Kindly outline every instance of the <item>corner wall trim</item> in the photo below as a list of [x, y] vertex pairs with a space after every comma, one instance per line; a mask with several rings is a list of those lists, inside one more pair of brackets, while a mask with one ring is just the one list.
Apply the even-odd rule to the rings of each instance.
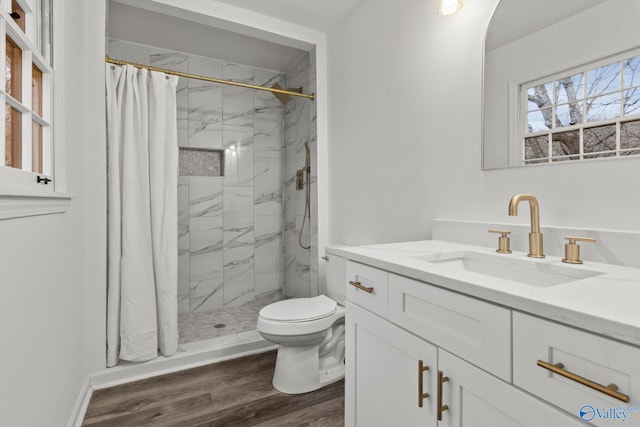
[[67, 427], [81, 427], [93, 392], [93, 390], [90, 385], [90, 378], [91, 377], [87, 376], [84, 381], [82, 385], [77, 399], [68, 422]]

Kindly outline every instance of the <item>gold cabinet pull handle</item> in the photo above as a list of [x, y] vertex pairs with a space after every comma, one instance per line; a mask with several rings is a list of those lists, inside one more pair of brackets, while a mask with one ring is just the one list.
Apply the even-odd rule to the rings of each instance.
[[423, 406], [423, 400], [429, 397], [429, 393], [424, 393], [423, 388], [424, 388], [423, 373], [431, 368], [424, 364], [423, 360], [418, 360], [418, 405], [421, 409]]
[[448, 405], [442, 403], [443, 397], [442, 388], [444, 383], [449, 381], [449, 377], [443, 375], [443, 371], [438, 371], [437, 399], [437, 417], [438, 421], [442, 421], [442, 413], [449, 409]]
[[349, 284], [368, 293], [373, 293], [374, 289], [373, 287], [367, 287], [362, 285], [361, 282], [357, 281], [349, 281]]
[[580, 376], [564, 369], [564, 365], [562, 363], [552, 364], [538, 359], [537, 365], [550, 371], [598, 391], [607, 395], [615, 398], [624, 402], [629, 402], [629, 396], [626, 395], [617, 391], [618, 387], [614, 384], [612, 384], [605, 386]]

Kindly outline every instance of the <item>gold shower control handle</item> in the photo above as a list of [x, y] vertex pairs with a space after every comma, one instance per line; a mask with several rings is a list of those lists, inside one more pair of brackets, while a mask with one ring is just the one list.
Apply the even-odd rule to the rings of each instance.
[[562, 262], [573, 264], [582, 264], [583, 262], [580, 258], [580, 246], [575, 242], [596, 242], [596, 238], [583, 237], [567, 236], [563, 239], [568, 240], [568, 242], [565, 246], [565, 256], [562, 260]]
[[349, 281], [349, 284], [368, 293], [373, 293], [374, 289], [373, 287], [367, 287], [362, 285], [361, 282], [357, 281]]
[[429, 398], [429, 393], [424, 393], [423, 388], [424, 390], [424, 384], [423, 373], [431, 368], [424, 364], [423, 360], [419, 360], [418, 363], [418, 406], [422, 409], [424, 399]]

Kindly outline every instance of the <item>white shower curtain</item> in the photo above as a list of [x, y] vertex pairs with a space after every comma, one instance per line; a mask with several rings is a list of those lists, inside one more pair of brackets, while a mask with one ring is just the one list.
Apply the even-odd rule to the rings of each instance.
[[112, 367], [121, 359], [131, 361], [145, 361], [157, 357], [158, 349], [162, 355], [172, 355], [178, 347], [177, 318], [177, 187], [178, 164], [176, 94], [177, 77], [132, 67], [106, 64], [106, 83], [108, 147], [108, 258], [107, 366]]

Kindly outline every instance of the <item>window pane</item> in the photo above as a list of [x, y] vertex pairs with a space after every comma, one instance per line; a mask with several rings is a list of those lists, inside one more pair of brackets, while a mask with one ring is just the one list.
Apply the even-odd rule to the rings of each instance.
[[640, 86], [632, 89], [627, 90], [624, 95], [624, 115], [631, 115], [640, 113]]
[[556, 112], [556, 127], [563, 127], [578, 124], [583, 122], [583, 102], [579, 101], [571, 104], [558, 105]]
[[614, 152], [604, 152], [600, 153], [590, 154], [586, 154], [582, 157], [585, 159], [603, 158], [610, 157], [616, 157], [616, 153]]
[[[579, 130], [574, 130], [576, 131], [561, 132], [552, 135], [552, 156], [554, 157], [579, 154], [580, 150], [580, 134]], [[578, 157], [570, 157], [571, 160], [580, 158]]]
[[22, 139], [21, 135], [22, 131], [21, 123], [22, 115], [19, 111], [6, 104], [5, 123], [5, 165], [7, 166], [22, 169], [22, 147], [21, 143]]
[[548, 84], [540, 85], [535, 87], [529, 88], [527, 93], [528, 97], [529, 105], [529, 112], [533, 109], [541, 109], [545, 107], [549, 107], [552, 105], [553, 83], [546, 83]]
[[525, 159], [527, 160], [543, 158], [548, 158], [548, 135], [543, 135], [535, 137], [525, 138]]
[[20, 6], [16, 0], [12, 0], [12, 12], [11, 16], [12, 18], [20, 28], [24, 33], [25, 31], [25, 15], [24, 11]]
[[556, 82], [556, 103], [569, 103], [577, 100], [584, 99], [584, 85], [583, 81], [584, 73], [578, 74], [561, 79]]
[[630, 122], [625, 122], [621, 123], [620, 136], [620, 143], [621, 149], [627, 149], [640, 148], [640, 121], [632, 121]]
[[7, 35], [6, 40], [6, 50], [5, 91], [15, 99], [21, 102], [22, 100], [22, 51]]
[[37, 49], [46, 60], [51, 64], [51, 10], [51, 0], [38, 0], [36, 4], [35, 23], [34, 27], [36, 31]]
[[525, 160], [524, 163], [525, 165], [536, 164], [540, 164], [549, 163], [549, 159], [547, 158], [545, 159], [541, 159]]
[[537, 132], [548, 130], [551, 128], [552, 114], [552, 109], [546, 109], [542, 110], [535, 111], [528, 113], [528, 133]]
[[587, 88], [587, 92], [588, 96], [595, 96], [606, 93], [620, 90], [620, 63], [615, 63], [592, 70], [586, 72]]
[[611, 125], [602, 126], [584, 129], [583, 137], [584, 153], [590, 153], [616, 150], [616, 124]]
[[33, 64], [32, 67], [32, 107], [33, 111], [42, 118], [42, 83], [43, 75], [42, 71]]
[[43, 173], [43, 157], [42, 134], [42, 126], [34, 121], [32, 123], [32, 171], [34, 172]]
[[640, 56], [623, 61], [623, 82], [624, 88], [627, 88], [635, 86], [640, 86]]
[[587, 121], [592, 121], [609, 119], [617, 117], [620, 115], [620, 93], [613, 93], [615, 94], [604, 95], [587, 101]]

